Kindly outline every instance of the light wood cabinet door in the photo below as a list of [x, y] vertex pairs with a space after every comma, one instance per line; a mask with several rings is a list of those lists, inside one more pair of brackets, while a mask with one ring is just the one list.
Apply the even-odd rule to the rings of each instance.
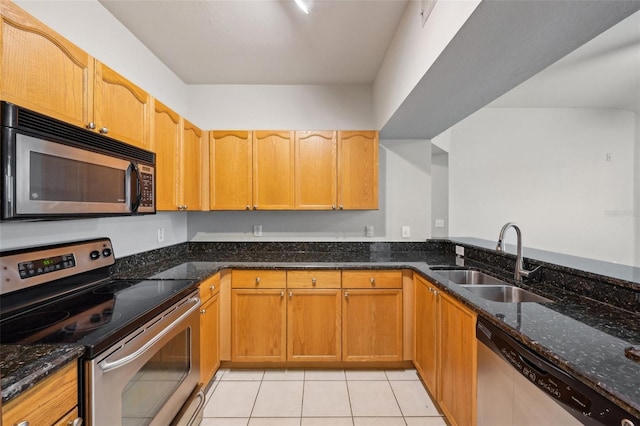
[[253, 209], [264, 210], [290, 210], [294, 208], [294, 131], [253, 131]]
[[0, 29], [1, 36], [0, 51], [1, 60], [0, 97], [5, 100], [78, 126], [85, 127], [92, 119], [94, 59], [86, 53], [34, 18], [10, 1], [2, 0], [0, 7], [1, 14]]
[[48, 425], [55, 424], [60, 419], [67, 416], [70, 411], [75, 409], [78, 403], [77, 362], [74, 361], [9, 402], [2, 406], [2, 425], [14, 425], [26, 420], [32, 425]]
[[154, 103], [153, 126], [153, 141], [156, 154], [156, 210], [169, 211], [177, 210], [179, 202], [179, 177], [180, 165], [179, 148], [181, 128], [181, 119], [179, 115], [163, 104], [156, 100]]
[[97, 131], [126, 143], [145, 149], [150, 149], [150, 132], [151, 98], [149, 94], [138, 87], [110, 68], [96, 60], [95, 65], [94, 104], [94, 121]]
[[181, 174], [182, 178], [180, 186], [181, 190], [181, 203], [178, 208], [180, 210], [203, 210], [202, 196], [203, 158], [203, 132], [198, 128], [187, 120], [183, 120], [183, 136], [181, 150]]
[[231, 359], [235, 362], [280, 362], [286, 360], [286, 301], [284, 289], [249, 290], [241, 289], [232, 289], [232, 344]]
[[253, 204], [252, 189], [252, 174], [253, 170], [252, 161], [252, 133], [248, 131], [211, 131], [210, 136], [210, 210], [250, 210]]
[[339, 131], [338, 136], [338, 200], [339, 208], [347, 210], [370, 209], [378, 209], [378, 131]]
[[292, 361], [341, 361], [341, 289], [289, 289], [287, 307], [287, 360]]
[[295, 131], [295, 159], [294, 163], [295, 175], [295, 208], [302, 210], [335, 210], [337, 205], [337, 140], [335, 131]]
[[343, 324], [342, 329], [343, 351], [343, 361], [402, 361], [403, 331], [402, 289], [369, 290], [361, 289], [354, 290], [343, 290]]
[[440, 337], [439, 360], [438, 401], [448, 420], [455, 425], [476, 425], [476, 391], [477, 369], [477, 343], [475, 335], [476, 314], [463, 306], [458, 302], [444, 293], [440, 293]]
[[205, 304], [201, 306], [200, 333], [200, 382], [206, 385], [211, 379], [220, 365], [219, 346], [219, 312], [220, 304], [219, 293], [215, 293]]
[[418, 372], [432, 395], [437, 395], [437, 379], [439, 338], [438, 331], [439, 327], [438, 320], [439, 315], [438, 290], [431, 283], [416, 275], [414, 278], [414, 287], [415, 295], [414, 299], [415, 307], [415, 318], [414, 331], [415, 335], [414, 356], [414, 364]]

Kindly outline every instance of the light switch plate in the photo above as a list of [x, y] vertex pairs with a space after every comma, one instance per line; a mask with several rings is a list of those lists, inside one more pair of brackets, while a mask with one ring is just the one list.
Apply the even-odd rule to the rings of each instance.
[[402, 226], [402, 238], [409, 238], [410, 236], [410, 226]]

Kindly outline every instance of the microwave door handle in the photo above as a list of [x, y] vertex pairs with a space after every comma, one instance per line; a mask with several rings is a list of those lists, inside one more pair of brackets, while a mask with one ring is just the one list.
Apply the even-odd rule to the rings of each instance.
[[136, 163], [132, 162], [130, 166], [132, 171], [131, 178], [135, 172], [136, 180], [136, 189], [135, 198], [131, 197], [136, 201], [132, 201], [131, 210], [133, 213], [137, 212], [141, 201], [141, 190], [142, 192], [141, 185], [140, 174], [138, 166]]

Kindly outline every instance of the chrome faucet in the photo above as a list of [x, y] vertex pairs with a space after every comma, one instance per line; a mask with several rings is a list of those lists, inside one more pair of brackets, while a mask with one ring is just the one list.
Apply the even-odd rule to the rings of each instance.
[[501, 252], [505, 252], [504, 235], [507, 230], [512, 227], [516, 231], [517, 239], [517, 247], [516, 262], [514, 276], [516, 283], [522, 283], [522, 277], [528, 277], [539, 270], [540, 266], [537, 267], [533, 270], [528, 270], [524, 269], [522, 250], [522, 237], [520, 228], [515, 222], [507, 222], [502, 228], [499, 235], [497, 244], [496, 251]]

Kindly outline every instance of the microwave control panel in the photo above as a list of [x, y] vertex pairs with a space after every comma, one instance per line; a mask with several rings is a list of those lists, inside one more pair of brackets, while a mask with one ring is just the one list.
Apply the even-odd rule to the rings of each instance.
[[154, 198], [153, 175], [148, 173], [140, 172], [141, 180], [141, 194], [140, 205], [144, 207], [153, 207], [154, 203], [153, 198]]

